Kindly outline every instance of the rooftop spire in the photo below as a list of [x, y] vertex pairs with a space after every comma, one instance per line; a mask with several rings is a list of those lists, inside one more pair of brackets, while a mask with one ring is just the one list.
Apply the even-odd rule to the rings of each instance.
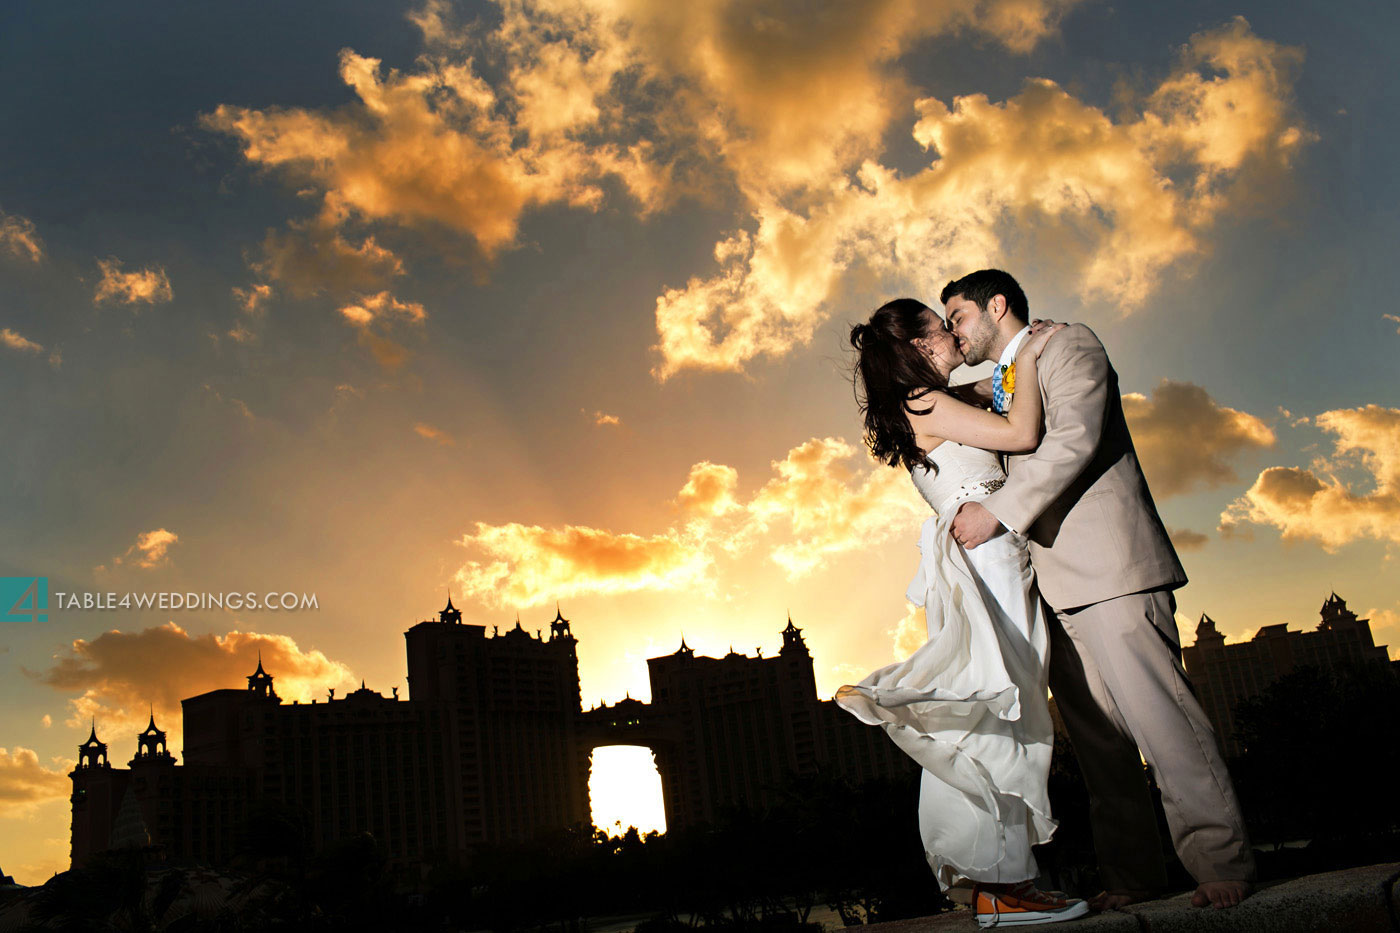
[[796, 652], [800, 655], [805, 655], [809, 653], [800, 629], [794, 624], [789, 610], [786, 628], [782, 631], [783, 645], [778, 654], [787, 656], [789, 652]]
[[92, 720], [90, 736], [79, 748], [79, 757], [77, 768], [82, 769], [99, 767], [106, 768], [110, 767], [107, 757], [107, 745], [97, 738], [95, 732], [95, 715]]
[[449, 588], [447, 603], [445, 607], [439, 612], [439, 622], [458, 624], [461, 622], [461, 611], [453, 605]]
[[274, 678], [264, 670], [261, 660], [261, 653], [259, 648], [258, 655], [258, 664], [254, 673], [247, 676], [248, 690], [251, 694], [276, 700], [276, 694], [272, 687]]

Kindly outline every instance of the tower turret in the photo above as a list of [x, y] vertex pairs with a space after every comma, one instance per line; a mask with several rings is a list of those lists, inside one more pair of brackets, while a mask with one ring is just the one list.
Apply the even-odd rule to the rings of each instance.
[[803, 655], [811, 655], [799, 628], [795, 626], [789, 612], [786, 628], [782, 631], [783, 645], [780, 651], [780, 655], [786, 655], [790, 653], [799, 653]]
[[1355, 623], [1358, 619], [1357, 614], [1348, 608], [1345, 600], [1333, 592], [1322, 606], [1320, 611], [1321, 621], [1319, 625], [1319, 630], [1328, 631], [1338, 624]]
[[1203, 613], [1196, 629], [1196, 638], [1195, 645], [1199, 647], [1204, 646], [1224, 645], [1224, 635], [1220, 633], [1215, 622], [1208, 615]]
[[555, 638], [572, 637], [570, 627], [569, 621], [562, 616], [562, 612], [557, 602], [556, 604], [556, 617], [550, 624], [550, 628], [551, 634], [550, 639], [552, 642]]
[[259, 651], [257, 668], [254, 673], [248, 676], [248, 691], [259, 697], [280, 700], [273, 688], [273, 677], [265, 672], [262, 665]]
[[84, 770], [92, 768], [111, 768], [107, 752], [107, 744], [98, 740], [95, 734], [95, 717], [92, 722], [92, 729], [89, 737], [79, 748], [79, 758], [76, 770]]
[[152, 707], [149, 723], [145, 730], [138, 734], [138, 749], [135, 757], [130, 764], [134, 765], [139, 762], [151, 762], [174, 763], [174, 756], [168, 751], [166, 733], [155, 726]]
[[444, 609], [440, 610], [439, 617], [439, 622], [454, 624], [461, 624], [462, 620], [461, 611], [454, 607], [449, 593], [447, 603]]

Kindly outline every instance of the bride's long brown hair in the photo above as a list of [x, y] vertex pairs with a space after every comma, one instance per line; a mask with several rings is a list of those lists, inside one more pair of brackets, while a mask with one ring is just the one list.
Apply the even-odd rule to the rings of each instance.
[[931, 406], [917, 403], [934, 391], [947, 389], [947, 379], [938, 373], [927, 358], [912, 342], [942, 325], [939, 316], [925, 304], [912, 298], [900, 298], [888, 302], [877, 309], [868, 322], [852, 326], [850, 340], [858, 355], [855, 366], [856, 400], [865, 422], [864, 442], [877, 459], [891, 466], [904, 465], [908, 470], [925, 463], [925, 452], [919, 449], [905, 413], [924, 414], [931, 410]]

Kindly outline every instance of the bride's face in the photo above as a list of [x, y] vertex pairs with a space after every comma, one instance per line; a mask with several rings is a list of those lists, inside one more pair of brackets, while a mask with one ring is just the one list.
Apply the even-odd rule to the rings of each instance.
[[921, 340], [921, 348], [937, 370], [946, 375], [964, 363], [964, 356], [955, 337], [945, 329], [941, 320]]

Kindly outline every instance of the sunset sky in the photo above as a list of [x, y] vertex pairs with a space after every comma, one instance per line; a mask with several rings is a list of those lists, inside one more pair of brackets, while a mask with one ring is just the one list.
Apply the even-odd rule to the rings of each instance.
[[[926, 508], [903, 473], [866, 458], [850, 380], [847, 329], [890, 296], [935, 300], [948, 279], [993, 264], [1020, 278], [1035, 316], [1088, 323], [1108, 347], [1148, 479], [1192, 581], [1177, 594], [1184, 642], [1206, 611], [1233, 642], [1272, 622], [1310, 629], [1330, 591], [1370, 618], [1377, 642], [1400, 648], [1400, 262], [1398, 7], [1356, 3], [1113, 4], [1099, 0], [972, 0], [794, 3], [765, 0], [254, 3], [6, 4], [0, 11], [0, 480], [0, 577], [48, 577], [50, 592], [314, 592], [317, 610], [50, 610], [47, 622], [0, 622], [0, 869], [31, 885], [68, 866], [68, 773], [91, 722], [123, 766], [151, 709], [181, 757], [180, 699], [244, 682], [259, 652], [286, 701], [367, 686], [407, 697], [403, 632], [453, 598], [470, 623], [547, 631], [557, 600], [577, 637], [584, 705], [650, 695], [645, 660], [687, 643], [700, 654], [777, 652], [788, 614], [806, 633], [822, 698], [913, 649], [924, 626], [903, 600]], [[598, 754], [613, 790], [656, 783], [642, 760]], [[601, 812], [599, 822], [655, 822], [641, 810]]]

